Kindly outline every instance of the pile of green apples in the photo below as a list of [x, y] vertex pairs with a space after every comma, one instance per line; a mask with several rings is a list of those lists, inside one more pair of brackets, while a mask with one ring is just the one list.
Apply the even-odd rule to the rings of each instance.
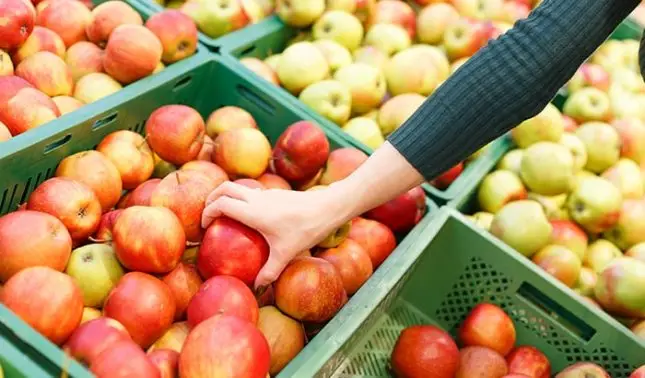
[[566, 87], [569, 95], [561, 111], [551, 103], [534, 117], [525, 121], [511, 131], [510, 135], [515, 145], [499, 162], [495, 170], [485, 177], [477, 191], [478, 211], [468, 217], [478, 225], [487, 230], [582, 296], [584, 300], [603, 309], [629, 326], [640, 336], [645, 337], [645, 300], [645, 83], [638, 73], [638, 42], [609, 40], [576, 73]]

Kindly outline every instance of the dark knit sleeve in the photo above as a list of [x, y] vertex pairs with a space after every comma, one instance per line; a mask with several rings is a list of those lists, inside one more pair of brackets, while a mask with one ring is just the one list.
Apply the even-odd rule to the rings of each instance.
[[413, 115], [387, 139], [426, 179], [431, 180], [491, 141], [505, 133], [526, 119], [539, 113], [582, 64], [636, 7], [641, 0], [545, 0], [525, 19], [517, 22], [512, 29], [496, 40], [492, 41], [471, 58], [435, 91]]

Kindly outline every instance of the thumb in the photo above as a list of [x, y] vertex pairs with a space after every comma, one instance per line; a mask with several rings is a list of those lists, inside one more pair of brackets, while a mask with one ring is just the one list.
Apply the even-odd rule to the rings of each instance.
[[290, 261], [283, 261], [279, 258], [278, 258], [276, 253], [272, 250], [270, 254], [269, 258], [258, 274], [255, 281], [255, 289], [257, 290], [261, 288], [263, 289], [272, 283], [277, 279], [284, 269], [289, 262]]

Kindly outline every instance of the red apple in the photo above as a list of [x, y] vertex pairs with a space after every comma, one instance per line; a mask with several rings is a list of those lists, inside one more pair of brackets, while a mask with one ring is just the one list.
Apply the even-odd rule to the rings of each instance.
[[60, 177], [55, 177], [45, 181], [34, 190], [27, 203], [27, 209], [47, 213], [57, 217], [65, 226], [69, 232], [72, 239], [77, 242], [85, 240], [96, 231], [100, 223], [102, 211], [100, 202], [94, 192], [84, 184], [68, 178]]
[[[19, 90], [13, 97], [8, 98], [5, 103], [0, 102], [0, 120], [9, 130], [13, 136], [16, 136], [53, 120], [60, 116], [60, 112], [56, 105], [50, 97], [41, 91], [30, 86]], [[3, 87], [3, 91], [11, 92], [12, 88]], [[0, 95], [0, 100], [2, 100], [2, 95]]]
[[370, 278], [373, 272], [372, 262], [369, 255], [360, 244], [350, 239], [345, 239], [341, 244], [334, 248], [328, 249], [317, 255], [317, 257], [324, 259], [331, 263], [335, 267], [342, 279], [344, 288], [347, 294], [351, 295], [358, 291], [363, 284]]
[[129, 197], [125, 204], [125, 207], [138, 206], [150, 206], [150, 203], [152, 194], [162, 180], [157, 178], [152, 178], [142, 183], [138, 186], [131, 192], [130, 191]]
[[332, 318], [347, 301], [347, 294], [344, 289], [342, 278], [335, 269], [334, 265], [323, 259], [314, 257], [296, 257], [284, 270], [274, 284], [276, 303], [277, 307], [286, 314], [298, 320], [316, 323], [322, 323]]
[[358, 217], [352, 220], [348, 238], [353, 240], [359, 244], [367, 252], [370, 258], [375, 271], [396, 248], [396, 240], [392, 231], [385, 225], [376, 221]]
[[3, 90], [0, 93], [0, 115], [2, 110], [6, 106], [8, 101], [17, 94], [21, 90], [25, 88], [35, 88], [30, 83], [23, 79], [13, 75], [7, 76], [0, 76], [0, 86]]
[[53, 216], [45, 213], [27, 210], [22, 210], [0, 217], [0, 262], [0, 282], [5, 282], [21, 270], [36, 266], [46, 266], [59, 271], [64, 271], [71, 254], [72, 242], [70, 235], [62, 222]]
[[487, 303], [480, 303], [471, 310], [461, 326], [459, 333], [459, 338], [464, 346], [477, 346], [490, 348], [505, 357], [513, 348], [516, 340], [516, 331], [512, 320], [500, 307]]
[[166, 10], [159, 13], [154, 14], [146, 21], [145, 26], [153, 32], [160, 40], [163, 48], [162, 59], [163, 63], [170, 64], [176, 62], [194, 54], [197, 49], [198, 31], [194, 21], [189, 16], [178, 10]]
[[117, 320], [127, 329], [133, 341], [143, 348], [147, 348], [163, 335], [173, 322], [176, 307], [172, 292], [168, 286], [156, 277], [140, 272], [130, 272], [123, 276], [105, 300], [103, 309], [104, 315]]
[[116, 255], [122, 265], [128, 269], [149, 273], [168, 273], [178, 264], [185, 249], [186, 239], [181, 223], [172, 211], [163, 207], [132, 206], [123, 210], [118, 217], [113, 228], [113, 244]]
[[103, 66], [103, 58], [104, 54], [103, 50], [93, 43], [86, 41], [80, 41], [69, 47], [65, 56], [65, 61], [71, 72], [73, 80], [77, 82], [84, 76], [91, 73], [101, 73], [104, 71]]
[[632, 373], [629, 377], [630, 378], [645, 378], [645, 364], [634, 371]]
[[92, 10], [92, 19], [85, 29], [89, 41], [97, 45], [102, 48], [105, 47], [111, 34], [118, 26], [126, 24], [135, 25], [143, 25], [143, 21], [141, 17], [131, 6], [124, 2], [111, 0], [100, 4]]
[[253, 57], [247, 57], [240, 59], [240, 63], [260, 77], [272, 84], [280, 87], [280, 83], [277, 74], [268, 64], [261, 60], [257, 58]]
[[178, 378], [178, 368], [179, 354], [177, 351], [166, 349], [156, 349], [148, 354], [148, 357], [154, 366], [155, 365], [161, 374], [160, 378]]
[[482, 377], [491, 378], [502, 377], [508, 373], [508, 368], [505, 360], [499, 353], [489, 348], [478, 346], [469, 346], [460, 350], [460, 359], [459, 368], [454, 378], [465, 378]]
[[272, 155], [271, 167], [273, 172], [289, 181], [300, 181], [309, 179], [317, 174], [324, 165], [329, 156], [330, 146], [326, 136], [320, 127], [314, 123], [309, 121], [299, 121], [289, 126], [280, 136], [275, 145]]
[[510, 353], [506, 358], [509, 369], [509, 373], [522, 374], [530, 378], [549, 378], [551, 375], [551, 366], [549, 360], [541, 351], [534, 347], [530, 346], [519, 346]]
[[48, 51], [63, 59], [65, 58], [65, 45], [61, 38], [54, 32], [46, 28], [39, 26], [35, 26], [32, 32], [24, 43], [16, 50], [11, 55], [11, 59], [15, 65], [19, 65], [24, 60], [30, 56], [40, 51]]
[[328, 185], [346, 178], [368, 159], [368, 155], [362, 151], [352, 147], [347, 147], [334, 150], [330, 153], [319, 183], [321, 185]]
[[368, 25], [373, 25], [379, 23], [389, 23], [398, 25], [404, 28], [409, 34], [410, 38], [414, 38], [416, 35], [416, 15], [411, 6], [404, 2], [396, 0], [382, 0], [376, 3], [376, 8], [368, 21]]
[[52, 100], [60, 112], [61, 116], [65, 114], [70, 113], [80, 108], [86, 104], [72, 97], [68, 96], [57, 96], [52, 98]]
[[182, 165], [195, 159], [199, 153], [203, 145], [205, 130], [204, 122], [200, 114], [195, 110], [187, 106], [181, 105], [168, 105], [159, 108], [152, 113], [146, 123], [145, 127], [147, 140], [151, 147], [159, 156], [163, 160], [176, 165]]
[[157, 368], [139, 346], [134, 342], [130, 340], [120, 340], [112, 345], [97, 356], [90, 367], [90, 371], [98, 377], [111, 377], [117, 374], [122, 377], [153, 378], [161, 378], [160, 372]]
[[161, 60], [162, 50], [162, 45], [158, 38], [149, 30], [142, 25], [124, 24], [115, 28], [110, 35], [105, 51], [103, 63], [105, 72], [118, 81], [123, 84], [128, 84], [150, 75], [151, 75]]
[[263, 184], [258, 181], [254, 179], [244, 178], [240, 179], [238, 179], [234, 181], [234, 183], [248, 187], [252, 189], [256, 189], [263, 190], [267, 189]]
[[265, 378], [268, 374], [270, 366], [270, 348], [265, 338], [260, 331], [254, 324], [235, 316], [219, 315], [206, 320], [195, 327], [188, 336], [181, 352], [179, 364], [179, 376], [195, 378], [212, 378], [215, 372], [222, 371], [228, 377]]
[[400, 334], [393, 349], [391, 357], [392, 368], [396, 377], [422, 377], [445, 378], [454, 378], [459, 366], [460, 356], [457, 346], [448, 333], [437, 327], [429, 325], [418, 325], [405, 328]]
[[269, 257], [269, 245], [261, 234], [245, 225], [228, 217], [221, 217], [214, 220], [205, 233], [198, 255], [197, 266], [202, 276], [207, 279], [214, 276], [223, 275], [236, 277], [249, 286], [252, 286], [258, 273]]
[[418, 186], [388, 202], [377, 207], [369, 211], [364, 215], [365, 217], [382, 223], [388, 227], [394, 232], [406, 232], [413, 228], [422, 218], [426, 209], [425, 194], [422, 188]]
[[140, 184], [149, 179], [154, 169], [154, 162], [152, 152], [146, 141], [141, 135], [129, 130], [120, 130], [112, 133], [106, 136], [97, 147], [96, 150], [104, 154], [115, 166], [120, 173], [124, 189], [134, 189]]
[[606, 378], [612, 378], [603, 368], [596, 364], [588, 362], [580, 362], [569, 366], [556, 375], [555, 378], [575, 378], [579, 377]]
[[217, 137], [214, 142], [213, 154], [212, 158], [215, 163], [227, 172], [231, 179], [240, 178], [257, 178], [265, 172], [269, 164], [271, 157], [271, 145], [267, 138], [260, 130], [252, 128], [236, 128], [220, 133]]
[[449, 187], [459, 176], [463, 172], [464, 166], [463, 162], [461, 162], [456, 165], [448, 170], [432, 181], [432, 184], [439, 189], [445, 189]]
[[106, 317], [101, 316], [97, 318], [81, 324], [72, 334], [65, 344], [62, 349], [68, 354], [78, 361], [87, 365], [91, 365], [98, 355], [105, 350], [111, 348], [114, 343], [123, 340], [131, 340], [130, 336], [124, 326], [116, 320]]
[[228, 276], [215, 276], [205, 281], [189, 303], [187, 310], [187, 317], [190, 327], [194, 327], [212, 317], [220, 314], [238, 317], [255, 325], [258, 319], [258, 313], [259, 309], [255, 297], [253, 293], [245, 283], [234, 277]]
[[[180, 170], [185, 171], [198, 171], [203, 173], [207, 175], [213, 182], [214, 187], [216, 187], [228, 180], [228, 176], [224, 170], [215, 164], [209, 161], [198, 160], [194, 160], [187, 163], [181, 166]], [[206, 135], [205, 138], [209, 138]], [[210, 161], [210, 154], [209, 159]]]
[[209, 136], [214, 139], [221, 133], [227, 130], [237, 128], [258, 128], [256, 121], [250, 113], [243, 109], [235, 106], [224, 106], [212, 112], [209, 116], [206, 123], [206, 131]]
[[588, 238], [585, 232], [577, 225], [574, 222], [566, 220], [551, 220], [552, 230], [551, 239], [550, 243], [560, 245], [566, 247], [576, 254], [582, 261], [584, 259], [588, 244]]
[[263, 173], [257, 180], [267, 189], [275, 189], [292, 190], [291, 185], [285, 180], [281, 177], [275, 174], [271, 173]]
[[35, 17], [34, 9], [29, 2], [21, 0], [2, 0], [0, 3], [0, 14], [4, 15], [4, 21], [0, 25], [0, 49], [7, 50], [12, 50], [22, 45], [28, 38], [34, 29]]
[[[120, 175], [118, 170], [110, 160], [104, 155], [97, 151], [91, 150], [73, 154], [62, 160], [56, 170], [55, 176], [60, 177], [67, 177], [83, 183], [92, 189], [96, 195], [101, 205], [103, 212], [107, 212], [114, 207], [121, 197], [122, 183]], [[73, 1], [71, 0], [61, 0], [64, 1]]]
[[74, 84], [71, 72], [63, 59], [51, 52], [47, 51], [39, 51], [25, 59], [16, 67], [15, 74], [29, 82], [35, 87], [50, 97], [59, 96], [71, 96], [73, 92], [73, 88]]
[[203, 282], [194, 265], [190, 265], [183, 262], [180, 262], [173, 270], [162, 278], [163, 282], [168, 285], [173, 294], [176, 303], [175, 320], [180, 320], [184, 318], [186, 313], [186, 310], [191, 299], [198, 291]]
[[77, 42], [86, 40], [86, 36], [85, 29], [92, 19], [91, 11], [82, 2], [75, 0], [46, 0], [39, 3], [37, 7], [37, 13], [36, 24], [47, 28], [53, 31], [60, 36], [65, 44], [68, 48]]
[[83, 311], [83, 302], [82, 293], [71, 277], [45, 266], [37, 266], [23, 269], [8, 280], [0, 293], [0, 302], [38, 332], [55, 344], [60, 345], [67, 340], [80, 323]]
[[462, 58], [469, 57], [473, 55], [486, 44], [490, 37], [493, 29], [490, 24], [479, 21], [469, 20], [471, 19], [462, 18], [447, 26], [444, 36], [444, 47], [448, 56], [452, 62]]

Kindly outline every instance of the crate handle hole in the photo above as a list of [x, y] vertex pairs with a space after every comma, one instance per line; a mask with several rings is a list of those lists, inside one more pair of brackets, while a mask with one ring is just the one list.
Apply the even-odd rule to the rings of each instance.
[[562, 326], [582, 339], [589, 342], [596, 333], [596, 330], [586, 322], [569, 310], [552, 299], [550, 297], [528, 282], [524, 282], [517, 291], [518, 296], [531, 303], [557, 321]]
[[71, 134], [66, 134], [66, 135], [59, 139], [45, 146], [44, 151], [45, 154], [49, 153], [61, 147], [66, 144], [71, 140], [72, 136]]
[[237, 85], [236, 89], [240, 95], [249, 101], [268, 114], [273, 116], [275, 112], [274, 106], [269, 103], [263, 98], [252, 90], [243, 85]]
[[99, 129], [110, 124], [114, 121], [115, 121], [118, 115], [118, 112], [114, 112], [116, 113], [113, 113], [108, 116], [94, 122], [92, 126], [92, 131], [98, 130]]
[[248, 55], [256, 49], [256, 48], [255, 44], [251, 44], [239, 52], [239, 56], [242, 57], [244, 57]]
[[190, 84], [190, 83], [192, 80], [192, 76], [186, 76], [177, 81], [173, 87], [173, 91], [178, 91]]

